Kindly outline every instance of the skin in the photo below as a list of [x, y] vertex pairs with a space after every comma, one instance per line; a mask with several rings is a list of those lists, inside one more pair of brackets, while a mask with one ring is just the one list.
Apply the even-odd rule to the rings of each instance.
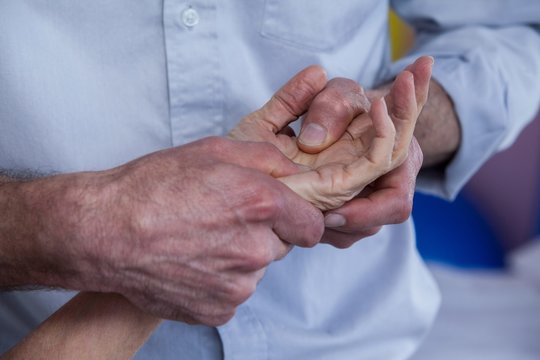
[[[383, 225], [401, 223], [407, 220], [411, 214], [417, 175], [421, 169], [436, 168], [444, 168], [453, 157], [458, 149], [461, 139], [461, 132], [458, 119], [451, 100], [445, 90], [434, 80], [429, 80], [429, 96], [418, 118], [414, 133], [414, 138], [410, 145], [408, 155], [402, 165], [375, 180], [356, 197], [339, 208], [325, 213], [326, 228], [321, 242], [330, 244], [339, 248], [347, 248], [363, 238], [376, 234]], [[388, 100], [391, 84], [386, 84], [378, 88], [364, 91], [356, 82], [346, 79], [338, 79], [331, 97], [321, 94], [314, 100], [312, 107], [318, 102], [323, 109], [326, 103], [334, 101], [333, 105], [335, 116], [319, 116], [316, 111], [308, 112], [303, 123], [297, 147], [307, 152], [317, 152], [338, 139], [353, 118], [351, 109], [362, 105], [366, 102], [351, 101], [351, 98], [339, 95], [359, 91], [371, 100], [384, 97]], [[325, 142], [315, 146], [307, 146], [302, 140], [303, 133], [307, 126], [314, 123], [322, 127], [326, 132]], [[413, 63], [406, 70], [415, 72]], [[335, 102], [336, 97], [346, 100]]]
[[29, 359], [97, 359], [131, 359], [161, 320], [143, 312], [120, 295], [97, 293], [80, 293], [43, 323], [19, 344], [0, 357], [4, 360]]
[[[328, 166], [337, 171], [345, 171], [346, 165], [357, 164], [359, 156], [370, 161], [374, 155], [373, 166], [362, 162], [355, 173], [360, 180], [344, 183], [358, 191], [370, 177], [361, 171], [373, 171], [375, 177], [381, 169], [396, 167], [394, 171], [399, 171], [407, 161], [407, 149], [418, 146], [412, 137], [415, 121], [424, 101], [415, 86], [416, 82], [414, 71], [395, 80], [397, 90], [393, 89], [390, 112], [386, 108], [383, 101], [375, 101], [369, 113], [360, 113], [348, 126], [347, 136], [337, 141], [327, 149], [319, 154], [304, 152], [297, 147], [295, 139], [283, 134], [282, 130], [296, 117], [295, 113], [305, 111], [313, 102], [315, 97], [312, 90], [295, 93], [298, 88], [297, 80], [312, 79], [315, 85], [323, 85], [325, 77], [319, 68], [312, 68], [300, 73], [286, 85], [261, 109], [245, 118], [230, 135], [237, 138], [248, 134], [257, 140], [267, 137], [274, 137], [283, 150], [295, 150], [285, 153], [304, 165], [302, 172], [283, 173], [270, 171], [294, 190], [301, 192], [305, 190], [302, 184], [294, 181], [295, 177], [314, 176], [321, 187], [329, 184], [327, 178], [317, 175]], [[28, 337], [5, 355], [6, 359], [23, 357], [40, 358], [83, 358], [87, 359], [110, 358], [131, 358], [161, 320], [139, 310], [123, 297], [113, 294], [82, 293], [57, 312]], [[320, 203], [318, 199], [335, 194], [337, 188], [317, 194], [319, 187], [315, 186], [301, 194], [318, 205], [326, 206], [327, 201]], [[397, 93], [405, 99], [403, 108], [396, 112]], [[386, 153], [381, 163], [378, 159], [378, 152]], [[322, 91], [324, 86], [306, 87]], [[371, 123], [371, 131], [365, 131], [368, 127], [366, 123]], [[382, 142], [383, 147], [378, 147], [378, 142]], [[294, 99], [289, 102], [282, 99]], [[342, 164], [336, 168], [335, 163]]]
[[3, 214], [0, 218], [0, 268], [2, 287], [7, 288], [36, 285], [92, 291], [120, 293], [140, 308], [158, 317], [209, 325], [223, 324], [234, 315], [236, 307], [251, 295], [269, 263], [284, 256], [292, 245], [307, 247], [316, 245], [324, 229], [321, 212], [274, 178], [298, 172], [298, 168], [271, 144], [235, 141], [222, 138], [208, 138], [187, 145], [154, 153], [114, 169], [106, 171], [60, 175], [26, 182], [13, 181], [0, 184], [0, 203]]
[[[432, 64], [431, 58], [423, 57], [405, 69], [413, 73], [417, 91], [422, 90], [415, 94], [420, 111], [414, 132], [415, 136], [420, 135], [421, 148], [415, 138], [410, 143], [407, 156], [401, 165], [372, 182], [354, 198], [335, 210], [326, 212], [325, 217], [326, 228], [321, 241], [339, 248], [348, 248], [359, 240], [377, 233], [383, 225], [401, 223], [408, 219], [411, 212], [416, 179], [423, 163], [424, 153], [427, 163], [424, 167], [443, 166], [450, 160], [457, 149], [460, 139], [460, 130], [453, 106], [448, 96], [441, 87], [426, 75]], [[290, 130], [275, 134], [275, 129], [265, 135], [264, 140], [273, 143], [291, 158], [298, 150], [308, 154], [319, 153], [339, 139], [358, 113], [367, 112], [370, 102], [378, 97], [385, 97], [388, 103], [392, 101], [391, 84], [365, 92], [360, 85], [349, 79], [337, 78], [330, 81], [322, 92], [315, 97], [305, 115], [299, 139], [294, 143], [282, 134], [290, 134]], [[325, 129], [325, 141], [317, 146], [305, 144], [302, 137], [305, 128], [313, 124]], [[302, 115], [302, 109], [285, 106], [282, 111], [289, 114], [283, 117], [291, 121]], [[276, 128], [276, 121], [269, 121], [268, 129]], [[238, 137], [254, 135], [246, 133]], [[295, 93], [292, 98], [299, 97]], [[426, 106], [420, 107], [424, 101]]]
[[[291, 245], [312, 246], [319, 241], [323, 226], [321, 213], [273, 178], [290, 174], [277, 174], [274, 169], [293, 172], [303, 171], [282, 156], [278, 149], [267, 144], [242, 144], [215, 138], [153, 154], [108, 171], [70, 174], [25, 181], [4, 177], [0, 181], [0, 270], [3, 274], [0, 285], [4, 289], [42, 286], [91, 291], [117, 292], [124, 295], [141, 308], [159, 317], [211, 325], [224, 323], [232, 316], [237, 305], [249, 297], [267, 265], [283, 256]], [[337, 247], [348, 247], [360, 238], [374, 234], [382, 225], [404, 221], [410, 214], [415, 181], [422, 157], [420, 150], [413, 139], [405, 163], [372, 183], [346, 204], [325, 214], [326, 229], [321, 240]], [[311, 109], [323, 106], [341, 93], [348, 93], [338, 105], [333, 105], [332, 116], [317, 118], [314, 112], [307, 111], [304, 124], [317, 123], [328, 129], [328, 143], [334, 142], [355, 115], [349, 108], [361, 108], [365, 102], [352, 106], [357, 100], [349, 95], [355, 83], [344, 79], [336, 82], [333, 91], [324, 90], [313, 99]], [[191, 168], [204, 178], [219, 179], [218, 191], [226, 191], [235, 200], [234, 204], [222, 197], [207, 197], [217, 189], [211, 184], [195, 193], [186, 191], [189, 186], [199, 187], [202, 183], [190, 176]], [[235, 260], [228, 263], [205, 261], [203, 253], [210, 259], [228, 257]], [[422, 120], [422, 112], [417, 128], [426, 123], [437, 124], [438, 117]], [[204, 236], [190, 232], [192, 228], [206, 229]], [[438, 127], [431, 124], [434, 139], [439, 138]], [[304, 152], [313, 154], [317, 147], [311, 146]], [[302, 132], [297, 146], [303, 149]], [[259, 153], [265, 156], [246, 156]], [[162, 219], [154, 223], [148, 219]], [[243, 245], [253, 250], [246, 252]], [[269, 160], [262, 165], [261, 158]]]
[[[391, 87], [386, 100], [375, 99], [369, 110], [363, 110], [370, 105], [360, 87], [349, 81], [353, 89], [343, 98], [355, 102], [355, 106], [350, 106], [346, 114], [350, 120], [342, 135], [324, 149], [314, 152], [312, 148], [304, 149], [296, 138], [283, 131], [290, 122], [305, 114], [309, 120], [313, 105], [326, 119], [329, 114], [328, 109], [322, 108], [318, 98], [328, 93], [339, 94], [336, 84], [345, 79], [333, 79], [322, 89], [322, 81], [310, 81], [321, 89], [315, 97], [304, 99], [305, 106], [299, 106], [298, 99], [303, 99], [301, 92], [307, 80], [323, 78], [322, 68], [314, 67], [308, 68], [294, 78], [279, 91], [261, 110], [241, 121], [239, 125], [231, 131], [230, 137], [241, 140], [254, 140], [272, 143], [294, 162], [305, 166], [308, 171], [287, 176], [280, 179], [298, 194], [322, 210], [331, 210], [342, 206], [357, 195], [368, 185], [378, 178], [401, 165], [407, 157], [417, 119], [427, 99], [433, 60], [427, 56], [419, 59], [407, 70], [398, 75]], [[284, 113], [279, 117], [270, 115]], [[386, 107], [386, 102], [390, 103], [390, 109]]]

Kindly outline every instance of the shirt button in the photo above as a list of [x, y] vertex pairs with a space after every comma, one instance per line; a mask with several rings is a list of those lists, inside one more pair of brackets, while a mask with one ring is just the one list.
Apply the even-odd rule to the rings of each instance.
[[185, 26], [189, 28], [191, 28], [195, 26], [199, 23], [200, 18], [198, 12], [194, 9], [190, 7], [190, 8], [185, 9], [182, 13], [182, 21]]

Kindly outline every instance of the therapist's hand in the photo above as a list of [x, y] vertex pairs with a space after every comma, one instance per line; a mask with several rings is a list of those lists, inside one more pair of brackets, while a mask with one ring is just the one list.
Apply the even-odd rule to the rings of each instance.
[[[298, 168], [270, 144], [233, 141], [221, 138], [209, 138], [177, 148], [156, 153], [116, 169], [109, 175], [116, 180], [105, 188], [112, 194], [102, 207], [115, 210], [112, 215], [118, 225], [110, 223], [112, 233], [108, 235], [120, 242], [117, 248], [115, 241], [108, 246], [107, 266], [120, 277], [115, 287], [136, 305], [158, 316], [190, 322], [211, 325], [223, 324], [234, 315], [235, 309], [253, 293], [267, 266], [286, 255], [292, 245], [310, 247], [318, 243], [323, 231], [322, 216], [319, 211], [274, 178], [298, 172]], [[96, 255], [105, 255], [96, 248]]]
[[275, 178], [296, 173], [299, 169], [274, 146], [266, 143], [242, 142], [219, 138], [208, 138], [186, 145], [154, 153], [108, 171], [76, 173], [48, 177], [26, 182], [10, 181], [0, 184], [0, 202], [3, 210], [0, 225], [0, 287], [45, 286], [90, 291], [120, 293], [141, 309], [158, 317], [214, 326], [223, 324], [233, 316], [237, 307], [253, 293], [267, 266], [287, 254], [292, 245], [310, 247], [319, 242], [323, 232], [323, 217], [320, 211], [304, 200]]

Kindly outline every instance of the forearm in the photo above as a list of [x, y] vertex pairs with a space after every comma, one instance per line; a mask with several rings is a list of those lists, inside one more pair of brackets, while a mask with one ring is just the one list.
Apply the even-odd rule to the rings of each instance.
[[79, 288], [75, 282], [83, 282], [79, 276], [84, 263], [75, 264], [76, 259], [80, 261], [80, 257], [76, 258], [71, 253], [72, 249], [70, 245], [75, 242], [73, 228], [80, 213], [77, 193], [80, 186], [81, 176], [75, 175], [62, 175], [30, 180], [15, 179], [4, 175], [0, 179], [0, 288], [13, 288], [43, 286]]
[[454, 109], [451, 99], [441, 85], [434, 80], [431, 80], [428, 100], [420, 114], [414, 134], [422, 150], [424, 158], [422, 168], [442, 166], [448, 163], [453, 157], [457, 151], [461, 141], [461, 132], [458, 118]]
[[0, 179], [0, 261], [0, 286], [4, 288], [34, 285], [44, 282], [45, 277], [42, 272], [47, 266], [43, 263], [40, 255], [43, 251], [39, 235], [43, 231], [38, 209], [42, 207], [36, 199], [40, 195], [36, 195], [35, 184], [18, 180], [3, 175]]
[[120, 295], [97, 293], [81, 293], [74, 298], [48, 319], [19, 344], [4, 355], [4, 359], [34, 358], [61, 359], [131, 359], [135, 353], [160, 323], [159, 319], [144, 313]]
[[[0, 208], [2, 212], [0, 219], [0, 288], [14, 288], [42, 286], [64, 287], [77, 289], [97, 287], [88, 280], [92, 272], [82, 273], [86, 266], [81, 257], [70, 253], [70, 242], [77, 236], [73, 224], [78, 221], [83, 221], [81, 214], [82, 193], [96, 177], [88, 173], [81, 173], [30, 180], [5, 176], [0, 177]], [[60, 309], [21, 342], [2, 357], [6, 359], [33, 359], [37, 358], [56, 359], [101, 359], [105, 358], [130, 359], [159, 323], [159, 319], [144, 313], [120, 295], [103, 293], [81, 293]]]

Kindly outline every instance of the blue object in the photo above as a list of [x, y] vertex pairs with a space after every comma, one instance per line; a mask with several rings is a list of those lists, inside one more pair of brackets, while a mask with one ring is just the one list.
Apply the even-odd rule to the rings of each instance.
[[460, 194], [453, 203], [436, 197], [417, 193], [415, 196], [413, 213], [417, 234], [417, 246], [420, 253], [425, 260], [439, 262], [465, 268], [505, 268], [505, 257], [504, 250], [492, 227], [475, 206], [474, 202], [464, 193]]

